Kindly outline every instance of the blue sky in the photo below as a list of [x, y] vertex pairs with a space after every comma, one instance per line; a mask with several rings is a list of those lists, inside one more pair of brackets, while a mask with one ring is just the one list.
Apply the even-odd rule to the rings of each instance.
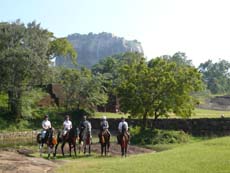
[[149, 59], [163, 55], [172, 55], [178, 51], [185, 52], [188, 58], [192, 60], [194, 65], [198, 66], [202, 62], [206, 62], [209, 58], [215, 62], [220, 59], [224, 59], [230, 61], [230, 24], [229, 20], [230, 16], [230, 2], [227, 0], [0, 0], [0, 22], [6, 21], [11, 22], [21, 18], [22, 22], [27, 23], [36, 20], [43, 27], [53, 32], [58, 37], [63, 37], [73, 33], [86, 34], [90, 32], [96, 33], [105, 32], [109, 32], [115, 35], [129, 40], [136, 39], [141, 42], [146, 56]]

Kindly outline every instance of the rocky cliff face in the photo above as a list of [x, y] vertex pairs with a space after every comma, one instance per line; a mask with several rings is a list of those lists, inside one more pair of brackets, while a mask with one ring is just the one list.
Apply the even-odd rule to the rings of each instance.
[[[135, 52], [144, 53], [142, 48], [141, 43], [136, 40], [128, 41], [123, 38], [114, 36], [110, 33], [106, 33], [104, 32], [102, 33], [96, 34], [90, 33], [86, 35], [76, 34], [69, 35], [67, 38], [73, 45], [78, 54], [77, 61], [78, 64], [85, 67], [90, 68], [95, 64], [101, 59], [115, 54], [126, 52]], [[60, 57], [57, 57], [55, 63], [58, 66], [62, 66], [73, 67], [73, 66], [70, 59], [64, 59]]]

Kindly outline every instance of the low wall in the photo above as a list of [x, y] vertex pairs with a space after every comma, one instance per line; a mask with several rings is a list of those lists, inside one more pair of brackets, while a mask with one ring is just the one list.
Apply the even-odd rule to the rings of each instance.
[[0, 145], [5, 145], [12, 144], [17, 145], [21, 144], [30, 143], [35, 144], [36, 142], [36, 138], [37, 134], [41, 131], [26, 131], [20, 132], [17, 131], [13, 132], [1, 132], [0, 135]]
[[[202, 136], [207, 136], [214, 135], [219, 136], [230, 135], [230, 118], [217, 118], [207, 119], [204, 118], [200, 119], [160, 119], [156, 121], [156, 128], [160, 129], [171, 130], [182, 130], [193, 135]], [[0, 131], [0, 144], [8, 144], [31, 143], [36, 143], [36, 137], [40, 130], [33, 131], [17, 132], [7, 132], [1, 133]], [[108, 119], [109, 124], [111, 132], [112, 131], [117, 131], [117, 128], [120, 121], [119, 119]], [[92, 118], [94, 119], [89, 119], [92, 125], [93, 130], [97, 135], [97, 129], [101, 128], [100, 127], [100, 119], [96, 119]], [[130, 127], [133, 126], [141, 125], [142, 121], [143, 120], [133, 119], [127, 119], [126, 121], [128, 122]], [[148, 127], [151, 128], [154, 126], [155, 121], [151, 119], [149, 120], [148, 121]]]
[[[155, 127], [159, 129], [172, 130], [182, 130], [188, 133], [195, 135], [207, 136], [212, 135], [224, 136], [225, 135], [230, 135], [230, 118], [214, 118], [210, 119], [206, 118], [202, 118], [200, 119], [160, 119], [156, 121], [156, 125]], [[108, 119], [110, 130], [117, 130], [118, 124], [120, 120], [116, 119]], [[126, 121], [128, 122], [129, 126], [132, 126], [141, 125], [142, 121], [143, 120], [133, 119], [127, 119]], [[99, 129], [100, 123], [100, 119], [90, 119], [92, 126], [93, 129]], [[154, 123], [155, 123], [153, 119], [149, 119], [147, 125], [150, 128], [154, 127]]]

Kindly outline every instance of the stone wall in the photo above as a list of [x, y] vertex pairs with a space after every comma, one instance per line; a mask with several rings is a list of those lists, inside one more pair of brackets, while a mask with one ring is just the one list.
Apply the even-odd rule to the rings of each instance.
[[0, 144], [3, 145], [13, 145], [11, 144], [17, 145], [21, 144], [30, 143], [35, 144], [36, 142], [36, 138], [38, 133], [40, 133], [40, 131], [38, 131], [32, 130], [34, 131], [29, 131], [17, 132], [19, 131], [11, 132], [0, 132]]
[[[230, 135], [230, 118], [225, 118], [207, 119], [203, 118], [201, 119], [161, 119], [157, 120], [156, 124], [156, 128], [160, 129], [171, 130], [182, 130], [190, 134], [198, 136], [209, 136], [214, 135], [219, 136]], [[38, 130], [36, 131], [14, 132], [8, 132], [0, 133], [0, 144], [5, 144], [3, 145], [11, 144], [32, 143], [36, 144], [36, 138], [37, 134], [41, 131]], [[100, 119], [96, 119], [92, 118], [94, 119], [89, 119], [92, 125], [93, 131], [94, 131], [96, 135], [100, 125]], [[118, 124], [120, 120], [118, 119], [108, 119], [111, 131], [116, 131], [117, 129]], [[130, 127], [133, 126], [139, 125], [143, 122], [142, 121], [137, 119], [127, 119], [127, 123], [128, 122]], [[148, 127], [152, 128], [154, 124], [154, 120], [148, 120]]]

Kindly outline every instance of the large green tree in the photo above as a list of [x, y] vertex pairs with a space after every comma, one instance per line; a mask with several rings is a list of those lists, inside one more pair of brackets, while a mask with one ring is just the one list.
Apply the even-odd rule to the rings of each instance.
[[[68, 54], [73, 57], [77, 56], [73, 51], [74, 49], [66, 42], [61, 39], [61, 41], [57, 43], [58, 39], [55, 38], [52, 33], [47, 30], [40, 27], [40, 24], [36, 24], [36, 22], [29, 23], [28, 25], [25, 25], [18, 20], [12, 23], [4, 22], [0, 23], [0, 69], [1, 67], [0, 75], [1, 81], [0, 86], [0, 90], [8, 93], [9, 101], [9, 108], [12, 114], [15, 115], [16, 119], [20, 119], [22, 115], [21, 112], [21, 100], [23, 91], [27, 89], [36, 85], [43, 85], [45, 81], [44, 81], [49, 74], [49, 67], [51, 63], [51, 59], [55, 56], [59, 54], [67, 55]], [[67, 44], [60, 46], [58, 43], [62, 43], [64, 42]]]
[[128, 112], [134, 117], [139, 116], [137, 117], [143, 118], [143, 123], [142, 127], [145, 128], [147, 124], [147, 117], [153, 117], [156, 119], [163, 116], [167, 116], [171, 113], [174, 113], [179, 116], [185, 117], [189, 117], [192, 113], [194, 106], [197, 103], [190, 93], [200, 90], [202, 85], [201, 76], [199, 72], [193, 67], [189, 66], [178, 66], [175, 62], [171, 62], [163, 58], [159, 58], [153, 59], [147, 63], [143, 57], [142, 61], [128, 65], [124, 65], [120, 72], [120, 76], [122, 77], [122, 81], [119, 86], [118, 89], [119, 96], [123, 112]]
[[76, 69], [72, 69], [62, 68], [61, 71], [58, 82], [62, 84], [64, 90], [65, 96], [65, 106], [67, 110], [76, 110], [77, 108], [77, 111], [84, 110], [85, 112], [92, 113], [96, 110], [97, 106], [102, 105], [104, 105], [107, 101], [107, 94], [106, 94], [102, 84], [104, 79], [100, 74], [96, 75], [93, 75], [89, 69], [83, 68], [80, 70]]
[[[93, 74], [97, 75], [100, 74], [104, 79], [102, 84], [105, 89], [106, 89], [106, 93], [107, 93], [109, 97], [109, 101], [106, 107], [110, 107], [113, 105], [112, 107], [115, 108], [114, 105], [119, 103], [117, 95], [117, 88], [121, 80], [119, 73], [119, 69], [124, 65], [130, 65], [130, 64], [139, 62], [143, 59], [142, 54], [135, 52], [137, 53], [126, 52], [128, 53], [123, 53], [114, 55], [103, 59], [99, 61], [99, 63], [93, 66], [92, 69]], [[106, 112], [106, 108], [104, 109]]]
[[210, 60], [200, 64], [199, 69], [200, 71], [203, 75], [203, 79], [204, 83], [206, 83], [208, 89], [214, 94], [223, 94], [230, 93], [230, 64], [229, 62], [225, 60], [221, 60], [218, 62], [214, 63]]

